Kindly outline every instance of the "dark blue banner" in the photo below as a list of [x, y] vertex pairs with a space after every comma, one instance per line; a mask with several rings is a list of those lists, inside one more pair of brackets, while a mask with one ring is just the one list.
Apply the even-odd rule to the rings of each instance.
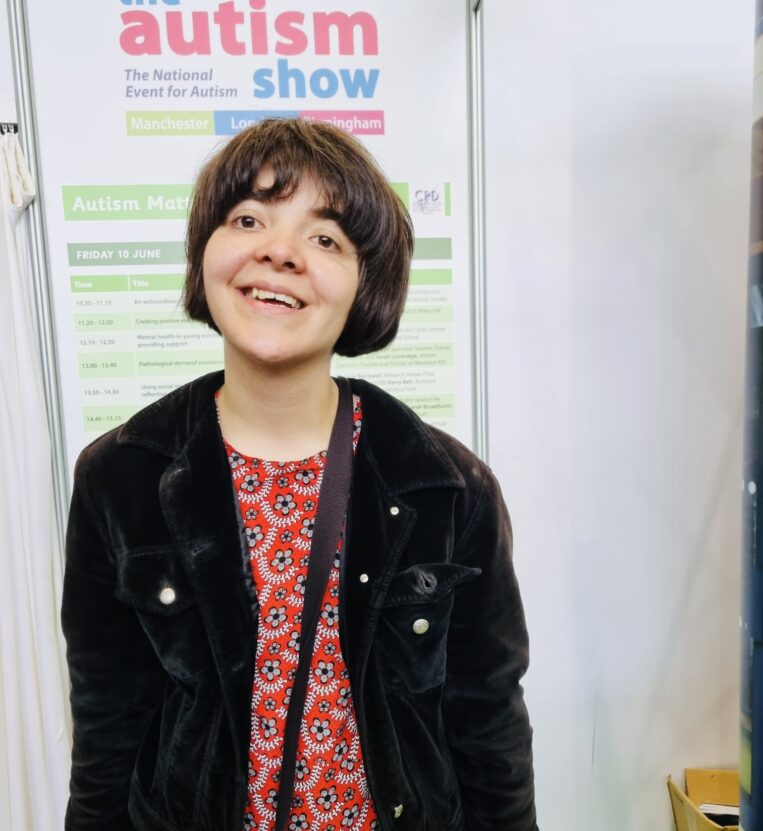
[[[747, 376], [743, 481], [743, 590], [740, 785], [740, 826], [749, 831], [763, 828], [763, 673], [763, 518], [763, 502], [756, 493], [763, 484], [763, 431], [761, 427], [761, 412], [763, 408], [763, 120], [754, 123], [753, 135], [749, 279], [748, 283]], [[761, 35], [761, 16], [763, 1], [758, 0], [757, 36]]]

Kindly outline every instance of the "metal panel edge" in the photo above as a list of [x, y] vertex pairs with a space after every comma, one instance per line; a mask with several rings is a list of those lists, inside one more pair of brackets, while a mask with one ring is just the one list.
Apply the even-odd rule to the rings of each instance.
[[41, 171], [38, 163], [39, 153], [34, 104], [34, 93], [30, 58], [28, 25], [24, 0], [7, 0], [13, 66], [19, 128], [19, 139], [36, 183], [37, 197], [28, 208], [31, 254], [38, 341], [41, 358], [46, 410], [51, 446], [51, 464], [53, 477], [55, 518], [60, 545], [59, 550], [63, 556], [66, 519], [68, 511], [69, 487], [61, 405], [58, 359], [54, 333], [54, 310], [50, 301], [50, 276], [44, 219]]
[[472, 369], [473, 434], [475, 451], [484, 461], [489, 461], [489, 443], [487, 409], [488, 384], [486, 295], [487, 291], [486, 269], [485, 210], [485, 171], [483, 17], [481, 0], [467, 0], [469, 44], [469, 140], [471, 175], [470, 189], [471, 265]]

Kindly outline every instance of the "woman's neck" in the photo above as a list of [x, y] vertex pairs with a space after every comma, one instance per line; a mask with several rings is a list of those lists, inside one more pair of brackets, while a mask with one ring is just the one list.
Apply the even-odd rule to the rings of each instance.
[[289, 461], [308, 457], [327, 448], [338, 404], [338, 389], [325, 364], [283, 370], [256, 366], [225, 353], [225, 382], [219, 393], [217, 402], [222, 434], [228, 443], [243, 454], [273, 461]]

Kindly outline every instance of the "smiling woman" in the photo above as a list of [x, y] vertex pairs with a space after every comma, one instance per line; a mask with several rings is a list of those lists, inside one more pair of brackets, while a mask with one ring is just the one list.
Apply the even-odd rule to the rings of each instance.
[[451, 436], [426, 425], [406, 407], [370, 383], [330, 377], [332, 354], [357, 355], [385, 347], [396, 335], [406, 293], [414, 237], [407, 212], [369, 154], [356, 140], [331, 125], [286, 119], [263, 122], [237, 135], [202, 170], [194, 193], [187, 238], [186, 311], [221, 333], [226, 370], [204, 376], [160, 399], [85, 449], [78, 462], [69, 524], [62, 622], [67, 639], [75, 728], [67, 830], [326, 831], [339, 828], [360, 831], [535, 831], [531, 737], [520, 681], [527, 665], [527, 634], [511, 557], [511, 526], [497, 483], [487, 467]]

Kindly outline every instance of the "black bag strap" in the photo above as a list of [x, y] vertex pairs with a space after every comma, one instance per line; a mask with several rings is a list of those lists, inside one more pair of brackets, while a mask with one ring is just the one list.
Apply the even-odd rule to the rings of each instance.
[[298, 742], [304, 711], [306, 693], [318, 620], [325, 591], [344, 524], [349, 496], [352, 469], [353, 401], [349, 381], [344, 378], [336, 378], [339, 389], [339, 402], [331, 434], [323, 476], [319, 492], [318, 509], [311, 543], [302, 617], [298, 665], [292, 687], [286, 722], [274, 831], [286, 831], [293, 796]]

